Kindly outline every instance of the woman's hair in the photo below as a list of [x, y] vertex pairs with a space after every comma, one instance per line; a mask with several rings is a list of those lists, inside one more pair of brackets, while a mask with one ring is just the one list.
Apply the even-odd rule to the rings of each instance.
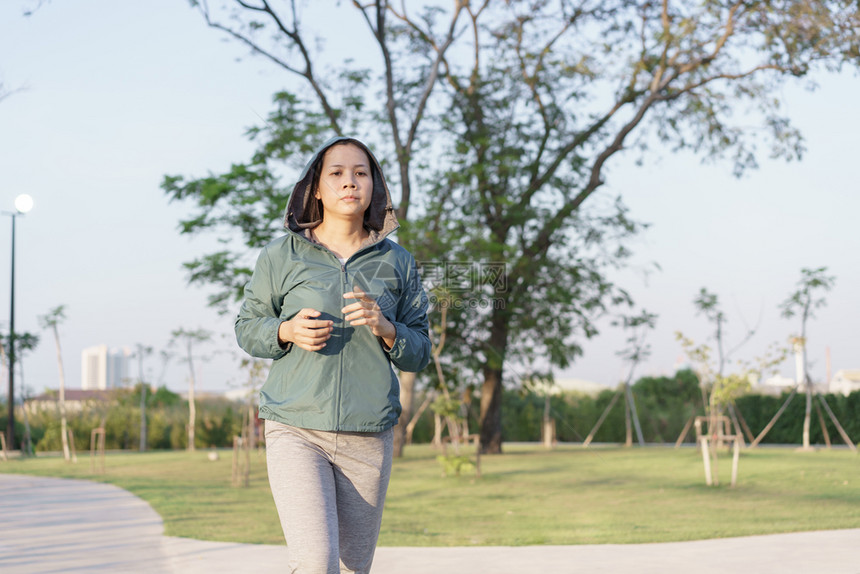
[[305, 221], [310, 222], [321, 221], [323, 217], [323, 204], [320, 198], [314, 197], [319, 186], [320, 178], [322, 167], [324, 153], [317, 158], [312, 167], [312, 183], [311, 192], [308, 198], [308, 204], [305, 210], [304, 215]]
[[[319, 187], [324, 158], [328, 151], [334, 147], [340, 145], [354, 145], [364, 152], [369, 163], [369, 168], [372, 178], [374, 173], [372, 156], [367, 148], [362, 144], [355, 140], [348, 139], [338, 141], [327, 148], [317, 157], [312, 167], [312, 176], [311, 191], [305, 211], [303, 219], [308, 222], [321, 221], [323, 217], [324, 210], [322, 200], [314, 196]], [[370, 205], [364, 214], [365, 226], [367, 226], [370, 209]], [[370, 189], [371, 197], [371, 202], [373, 197], [373, 184]]]

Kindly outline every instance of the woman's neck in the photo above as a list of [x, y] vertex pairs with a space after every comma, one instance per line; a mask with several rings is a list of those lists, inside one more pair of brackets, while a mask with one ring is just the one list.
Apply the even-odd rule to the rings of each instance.
[[369, 236], [363, 225], [363, 221], [336, 221], [324, 219], [319, 225], [311, 230], [316, 241], [320, 243], [331, 251], [337, 256], [345, 259], [349, 257], [359, 249], [364, 241]]

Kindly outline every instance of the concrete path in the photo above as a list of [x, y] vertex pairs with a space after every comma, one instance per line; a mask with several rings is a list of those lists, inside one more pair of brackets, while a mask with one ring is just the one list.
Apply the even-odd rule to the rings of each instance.
[[[162, 520], [144, 501], [115, 486], [84, 481], [0, 474], [0, 574], [33, 574], [69, 572], [94, 573], [198, 574], [284, 572], [288, 552], [285, 547], [208, 542], [163, 536]], [[660, 544], [622, 545], [449, 548], [378, 548], [373, 574], [539, 574], [574, 573], [653, 574], [691, 573], [702, 574], [860, 574], [860, 529]]]

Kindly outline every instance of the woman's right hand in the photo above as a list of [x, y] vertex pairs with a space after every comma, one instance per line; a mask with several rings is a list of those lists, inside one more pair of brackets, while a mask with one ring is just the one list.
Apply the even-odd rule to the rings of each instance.
[[309, 351], [317, 351], [325, 347], [325, 341], [330, 338], [333, 327], [333, 321], [327, 320], [318, 320], [313, 318], [321, 316], [319, 311], [305, 307], [297, 313], [293, 318], [280, 324], [278, 331], [278, 341], [283, 345], [291, 342], [303, 349]]

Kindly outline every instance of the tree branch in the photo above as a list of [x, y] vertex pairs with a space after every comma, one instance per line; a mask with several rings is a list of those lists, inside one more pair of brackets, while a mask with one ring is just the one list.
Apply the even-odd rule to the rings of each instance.
[[262, 47], [248, 36], [216, 21], [212, 18], [207, 4], [205, 0], [196, 5], [209, 27], [223, 31], [247, 46], [253, 51], [263, 56], [287, 71], [305, 78], [311, 85], [329, 121], [332, 128], [339, 136], [343, 134], [337, 119], [336, 114], [329, 102], [321, 86], [317, 81], [313, 73], [312, 63], [303, 41], [297, 30], [290, 31], [265, 0], [262, 7], [252, 6], [241, 0], [235, 0], [238, 4], [247, 9], [254, 11], [268, 13], [280, 30], [296, 44], [302, 55], [305, 65], [304, 71], [298, 69]]
[[686, 64], [679, 69], [679, 75], [710, 64], [718, 55], [725, 45], [728, 39], [734, 32], [734, 25], [736, 12], [741, 8], [742, 3], [740, 2], [733, 5], [729, 10], [728, 18], [725, 27], [725, 31], [716, 41], [714, 49], [711, 53], [696, 61], [690, 62]]
[[470, 16], [474, 38], [474, 62], [471, 76], [470, 77], [470, 92], [474, 92], [477, 88], [477, 84], [480, 71], [480, 38], [478, 24], [478, 18], [488, 4], [490, 0], [485, 0], [484, 4], [479, 8], [477, 12], [473, 12], [468, 2], [462, 2], [466, 5], [466, 9]]
[[604, 115], [599, 118], [586, 129], [577, 133], [570, 142], [566, 145], [556, 154], [555, 158], [539, 177], [533, 179], [526, 190], [522, 195], [519, 202], [520, 208], [527, 207], [535, 193], [541, 189], [555, 173], [567, 156], [573, 151], [585, 143], [607, 123], [625, 105], [632, 102], [636, 94], [628, 93], [619, 101]]
[[386, 27], [385, 18], [387, 7], [385, 0], [380, 0], [374, 3], [376, 10], [376, 23], [374, 27], [366, 8], [357, 0], [353, 0], [354, 6], [360, 10], [366, 22], [372, 31], [383, 56], [386, 94], [386, 110], [391, 127], [395, 150], [400, 167], [402, 192], [401, 199], [401, 209], [409, 203], [408, 161], [400, 133], [400, 127], [396, 114], [397, 106], [394, 91], [394, 77], [393, 64], [386, 38]]
[[447, 35], [441, 47], [435, 48], [437, 55], [431, 67], [431, 70], [418, 104], [416, 111], [415, 117], [410, 128], [406, 144], [407, 153], [411, 153], [411, 149], [416, 135], [418, 125], [422, 117], [433, 88], [437, 80], [440, 66], [444, 58], [445, 53], [452, 44], [455, 37], [456, 25], [463, 8], [463, 3], [458, 2], [455, 13], [452, 17]]
[[715, 81], [723, 79], [730, 80], [738, 80], [752, 75], [760, 71], [767, 70], [785, 70], [776, 64], [762, 64], [743, 72], [735, 74], [722, 73], [713, 75], [685, 86], [675, 91], [655, 96], [658, 101], [672, 101], [683, 95]]
[[305, 64], [305, 71], [302, 75], [306, 78], [313, 88], [324, 110], [326, 115], [329, 119], [332, 127], [338, 135], [343, 135], [335, 113], [317, 80], [314, 75], [312, 62], [303, 40], [298, 31], [298, 20], [295, 7], [295, 0], [291, 0], [291, 7], [293, 15], [293, 31], [288, 30], [279, 17], [271, 7], [268, 0], [262, 0], [266, 11], [275, 22], [279, 29], [291, 39], [299, 49]]
[[[587, 185], [574, 199], [568, 202], [557, 211], [555, 215], [545, 223], [538, 235], [529, 247], [523, 254], [517, 264], [518, 267], [521, 261], [532, 260], [545, 253], [551, 244], [551, 236], [573, 212], [599, 187], [603, 184], [601, 177], [602, 168], [608, 159], [623, 148], [623, 143], [628, 134], [641, 122], [646, 113], [657, 100], [653, 94], [648, 96], [639, 108], [633, 118], [624, 125], [616, 135], [611, 144], [597, 156], [591, 170], [591, 176]], [[623, 103], [619, 102], [605, 118], [607, 121]], [[560, 163], [561, 153], [555, 160]]]
[[[401, 15], [388, 4], [375, 3], [377, 10], [375, 27], [367, 11], [369, 6], [364, 6], [357, 0], [353, 0], [354, 7], [358, 8], [375, 37], [382, 53], [385, 67], [386, 95], [386, 110], [392, 129], [393, 138], [401, 174], [401, 199], [398, 211], [398, 216], [405, 218], [410, 204], [411, 190], [409, 167], [413, 144], [417, 135], [417, 131], [438, 76], [439, 68], [445, 53], [454, 40], [457, 21], [463, 7], [459, 2], [452, 17], [447, 36], [440, 47], [430, 34], [424, 31], [406, 15], [405, 6]], [[437, 53], [431, 65], [430, 71], [404, 141], [401, 135], [400, 124], [396, 116], [397, 104], [395, 96], [393, 64], [386, 37], [385, 11], [389, 11], [396, 17], [408, 25]]]
[[263, 7], [259, 7], [248, 4], [242, 0], [237, 0], [235, 1], [243, 7], [250, 10], [264, 12], [267, 10]]
[[668, 53], [672, 42], [671, 25], [671, 21], [668, 14], [668, 0], [663, 0], [661, 14], [661, 22], [663, 30], [662, 34], [664, 43], [662, 52], [660, 58], [660, 63], [652, 78], [650, 86], [651, 91], [654, 92], [659, 88], [662, 77], [666, 70]]
[[[544, 46], [539, 52], [539, 57], [530, 76], [526, 69], [526, 63], [520, 51], [522, 40], [523, 22], [518, 28], [516, 47], [516, 52], [519, 60], [523, 78], [533, 95], [533, 99], [538, 105], [544, 126], [544, 131], [534, 160], [532, 164], [531, 175], [532, 182], [537, 179], [542, 159], [552, 132], [552, 127], [540, 94], [537, 89], [538, 82], [536, 77], [543, 68], [545, 56], [550, 52], [552, 47], [574, 23], [578, 20], [582, 13], [578, 11], [568, 18], [565, 24]], [[525, 203], [521, 202], [522, 206], [527, 206], [536, 190], [526, 192], [527, 197]]]

